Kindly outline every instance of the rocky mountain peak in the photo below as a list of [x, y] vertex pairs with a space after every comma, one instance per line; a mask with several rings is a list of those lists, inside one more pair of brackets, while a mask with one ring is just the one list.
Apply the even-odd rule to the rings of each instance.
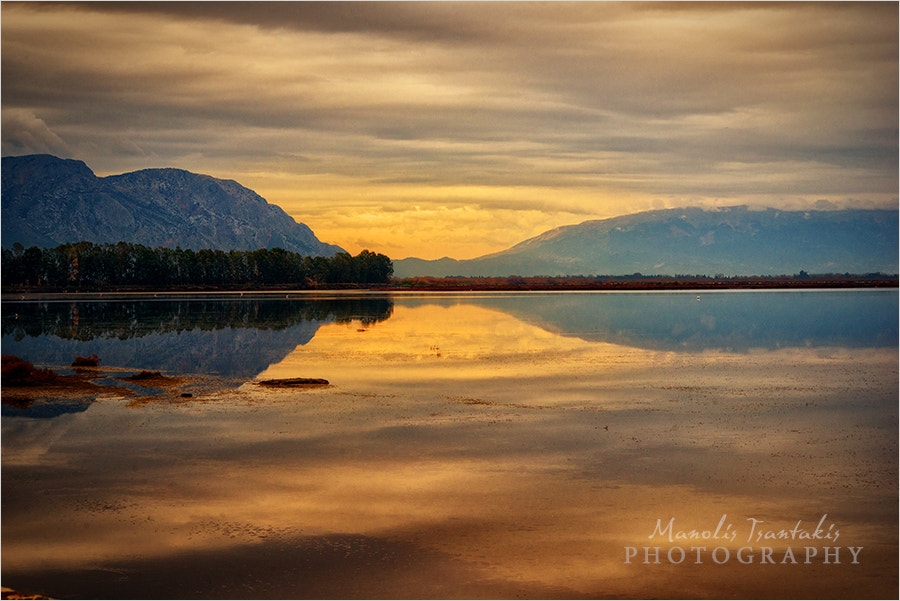
[[332, 256], [343, 249], [319, 241], [308, 226], [297, 222], [281, 209], [239, 183], [174, 168], [150, 169], [98, 178], [84, 162], [45, 155], [2, 158], [2, 237], [5, 248], [17, 243], [47, 247], [84, 240], [96, 243], [130, 242], [152, 247], [179, 247], [194, 249], [248, 250], [279, 247], [302, 254]]

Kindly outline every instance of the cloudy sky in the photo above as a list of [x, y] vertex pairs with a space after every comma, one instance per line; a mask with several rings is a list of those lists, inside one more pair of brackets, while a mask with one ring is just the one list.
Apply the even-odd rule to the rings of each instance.
[[898, 207], [898, 3], [842, 4], [505, 3], [289, 3], [2, 3], [2, 154], [46, 153], [83, 160], [100, 176], [153, 167], [177, 167], [241, 182], [311, 227], [319, 238], [357, 253], [364, 247], [393, 257], [468, 258], [503, 249], [550, 228], [654, 208], [745, 204], [783, 208], [834, 207]]

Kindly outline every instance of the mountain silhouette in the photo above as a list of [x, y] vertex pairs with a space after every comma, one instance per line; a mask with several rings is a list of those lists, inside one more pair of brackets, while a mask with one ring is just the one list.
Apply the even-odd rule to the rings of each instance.
[[687, 208], [650, 211], [556, 228], [500, 252], [469, 260], [442, 259], [433, 261], [412, 258], [394, 261], [394, 272], [397, 277], [428, 276], [490, 276], [625, 275], [639, 273], [646, 275], [773, 275], [806, 273], [898, 273], [898, 210], [783, 211], [774, 209], [754, 210], [740, 206], [710, 210]]
[[279, 207], [271, 204], [254, 192], [231, 180], [223, 180], [178, 169], [149, 169], [107, 177], [97, 177], [84, 162], [57, 158], [48, 154], [2, 158], [2, 237], [4, 248], [19, 243], [25, 246], [53, 247], [66, 243], [85, 241], [101, 244], [123, 241], [148, 246], [190, 249], [249, 250], [278, 247], [305, 255], [332, 256], [342, 251], [341, 247], [320, 242], [308, 226], [297, 222]]

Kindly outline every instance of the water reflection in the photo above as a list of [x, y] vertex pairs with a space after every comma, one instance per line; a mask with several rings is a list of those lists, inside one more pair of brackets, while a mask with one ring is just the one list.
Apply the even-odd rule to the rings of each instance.
[[[44, 420], [3, 418], [3, 584], [35, 588], [52, 595], [90, 597], [545, 597], [891, 597], [897, 579], [897, 344], [824, 344], [834, 338], [786, 333], [780, 340], [805, 341], [772, 350], [757, 342], [736, 353], [713, 345], [685, 351], [682, 338], [661, 336], [662, 348], [591, 339], [591, 331], [612, 334], [612, 327], [589, 329], [597, 309], [582, 309], [573, 326], [565, 320], [567, 294], [542, 298], [564, 315], [539, 313], [534, 295], [483, 295], [477, 298], [397, 298], [389, 318], [366, 326], [356, 320], [317, 324], [315, 336], [264, 369], [260, 377], [326, 377], [331, 389], [267, 391], [251, 382], [199, 402], [130, 407], [113, 399], [100, 400], [90, 411]], [[711, 528], [726, 514], [745, 535], [748, 516], [784, 529], [825, 515], [841, 527], [841, 546], [864, 546], [861, 565], [719, 564], [649, 565], [624, 563], [624, 547], [645, 545], [657, 519], [674, 517], [684, 527]], [[586, 295], [575, 305], [610, 308], [599, 295]], [[623, 339], [640, 339], [629, 325]], [[721, 544], [736, 553], [740, 540]], [[653, 308], [638, 296], [629, 302]]]
[[98, 354], [105, 364], [183, 373], [203, 373], [252, 378], [311, 340], [323, 323], [358, 324], [361, 329], [391, 318], [395, 305], [406, 307], [472, 305], [501, 311], [554, 334], [644, 349], [690, 351], [713, 350], [740, 351], [794, 347], [893, 347], [898, 339], [897, 292], [883, 291], [756, 291], [712, 293], [643, 293], [501, 294], [397, 296], [344, 296], [332, 298], [294, 298], [147, 300], [108, 302], [3, 302], [3, 351], [43, 364], [67, 365], [75, 355]]
[[51, 336], [87, 341], [97, 338], [115, 338], [123, 340], [154, 334], [181, 333], [186, 331], [247, 328], [282, 330], [307, 322], [330, 323], [346, 323], [356, 319], [367, 325], [390, 318], [393, 303], [389, 297], [370, 297], [348, 296], [337, 298], [300, 298], [288, 295], [284, 298], [239, 298], [224, 298], [148, 299], [106, 302], [88, 301], [22, 302], [8, 301], [3, 304], [3, 335], [18, 341], [25, 337]]
[[394, 308], [390, 298], [345, 297], [338, 299], [311, 299], [295, 298], [144, 300], [109, 302], [3, 302], [3, 351], [36, 363], [67, 366], [75, 356], [98, 355], [106, 365], [173, 372], [213, 374], [231, 377], [253, 377], [311, 339], [322, 324], [359, 322], [364, 327], [389, 318]]
[[896, 290], [849, 291], [845, 290], [807, 291], [691, 292], [560, 294], [509, 296], [490, 296], [474, 301], [481, 306], [495, 308], [551, 331], [588, 340], [650, 349], [694, 351], [716, 349], [744, 352], [754, 348], [814, 347], [821, 346], [866, 347], [887, 347], [896, 345], [898, 336], [898, 295]]

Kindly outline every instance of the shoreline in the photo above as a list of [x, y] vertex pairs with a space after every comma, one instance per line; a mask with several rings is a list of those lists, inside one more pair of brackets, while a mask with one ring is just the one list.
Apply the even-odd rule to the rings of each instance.
[[295, 295], [307, 297], [339, 296], [428, 292], [565, 292], [588, 291], [669, 291], [863, 289], [899, 288], [898, 276], [861, 276], [807, 277], [773, 276], [720, 278], [704, 277], [685, 278], [618, 276], [597, 278], [501, 277], [444, 278], [422, 277], [394, 280], [391, 284], [303, 289], [305, 288], [281, 287], [237, 289], [213, 288], [191, 288], [141, 289], [129, 288], [102, 290], [60, 290], [44, 291], [32, 289], [4, 290], [0, 296], [1, 301], [82, 299], [91, 300], [125, 300], [131, 298], [180, 298], [196, 295], [234, 297], [272, 297], [278, 295]]

